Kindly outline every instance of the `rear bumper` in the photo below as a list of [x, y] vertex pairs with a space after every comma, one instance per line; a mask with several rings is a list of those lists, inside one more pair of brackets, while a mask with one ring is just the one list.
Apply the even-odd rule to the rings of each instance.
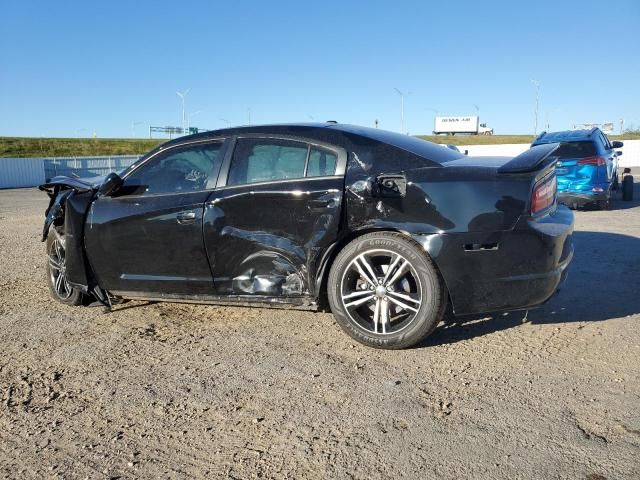
[[609, 192], [591, 193], [587, 193], [585, 192], [581, 193], [566, 191], [558, 191], [558, 202], [568, 206], [576, 207], [585, 205], [600, 201], [606, 201], [609, 196]]
[[[440, 271], [447, 286], [455, 315], [466, 315], [533, 308], [549, 300], [566, 276], [573, 254], [572, 236], [574, 221], [572, 212], [564, 206], [559, 206], [555, 212], [538, 219], [522, 218], [512, 231], [484, 233], [444, 234], [436, 236], [413, 236], [417, 241], [421, 242], [434, 260]], [[475, 249], [474, 245], [480, 245], [480, 249]]]

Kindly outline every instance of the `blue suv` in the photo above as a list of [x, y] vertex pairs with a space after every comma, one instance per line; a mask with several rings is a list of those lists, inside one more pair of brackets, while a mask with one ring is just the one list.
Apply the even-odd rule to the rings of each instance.
[[558, 156], [558, 162], [556, 168], [558, 197], [558, 201], [572, 208], [593, 204], [602, 209], [608, 209], [610, 205], [611, 192], [618, 189], [618, 158], [622, 153], [614, 150], [623, 146], [623, 142], [618, 141], [610, 142], [608, 138], [598, 127], [588, 130], [577, 130], [554, 132], [543, 132], [534, 141], [531, 146], [557, 142], [562, 144], [554, 154]]

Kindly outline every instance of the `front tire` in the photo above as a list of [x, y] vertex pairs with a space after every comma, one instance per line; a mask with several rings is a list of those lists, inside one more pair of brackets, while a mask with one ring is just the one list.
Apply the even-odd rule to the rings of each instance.
[[82, 292], [70, 286], [68, 282], [66, 271], [66, 254], [64, 238], [52, 229], [48, 235], [46, 244], [47, 258], [47, 277], [50, 293], [53, 298], [61, 303], [68, 305], [77, 306], [82, 305], [84, 296]]
[[421, 341], [433, 331], [443, 316], [446, 305], [445, 289], [437, 270], [428, 256], [421, 248], [403, 235], [389, 232], [376, 232], [359, 237], [344, 247], [337, 256], [331, 268], [327, 289], [330, 306], [336, 320], [343, 330], [358, 342], [375, 348], [398, 349], [410, 347]]

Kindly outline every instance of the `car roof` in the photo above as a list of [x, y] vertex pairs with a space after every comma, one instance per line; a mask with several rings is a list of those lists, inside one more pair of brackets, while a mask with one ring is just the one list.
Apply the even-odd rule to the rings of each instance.
[[564, 142], [587, 141], [591, 140], [593, 136], [599, 129], [597, 127], [589, 130], [584, 129], [576, 130], [570, 130], [554, 132], [543, 132], [534, 140], [533, 144], [547, 143]]
[[361, 144], [363, 138], [390, 145], [431, 160], [437, 163], [449, 161], [460, 157], [460, 153], [450, 149], [444, 149], [439, 145], [411, 136], [379, 129], [332, 122], [325, 123], [299, 123], [241, 126], [211, 131], [180, 137], [163, 144], [163, 147], [201, 139], [248, 134], [256, 134], [293, 136], [324, 141], [351, 150], [353, 146]]

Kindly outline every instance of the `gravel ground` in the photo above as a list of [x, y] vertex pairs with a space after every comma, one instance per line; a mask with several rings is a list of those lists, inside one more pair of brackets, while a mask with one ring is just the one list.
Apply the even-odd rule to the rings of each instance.
[[640, 477], [640, 203], [615, 201], [612, 212], [576, 211], [575, 255], [566, 285], [552, 301], [540, 309], [440, 326], [423, 346], [406, 351], [380, 351], [361, 346], [342, 333], [329, 313], [131, 302], [106, 315], [101, 308], [65, 307], [51, 300], [46, 286], [44, 247], [39, 238], [47, 197], [34, 189], [0, 191], [0, 473], [6, 478], [172, 478], [199, 477], [252, 478], [563, 478], [596, 480]]

